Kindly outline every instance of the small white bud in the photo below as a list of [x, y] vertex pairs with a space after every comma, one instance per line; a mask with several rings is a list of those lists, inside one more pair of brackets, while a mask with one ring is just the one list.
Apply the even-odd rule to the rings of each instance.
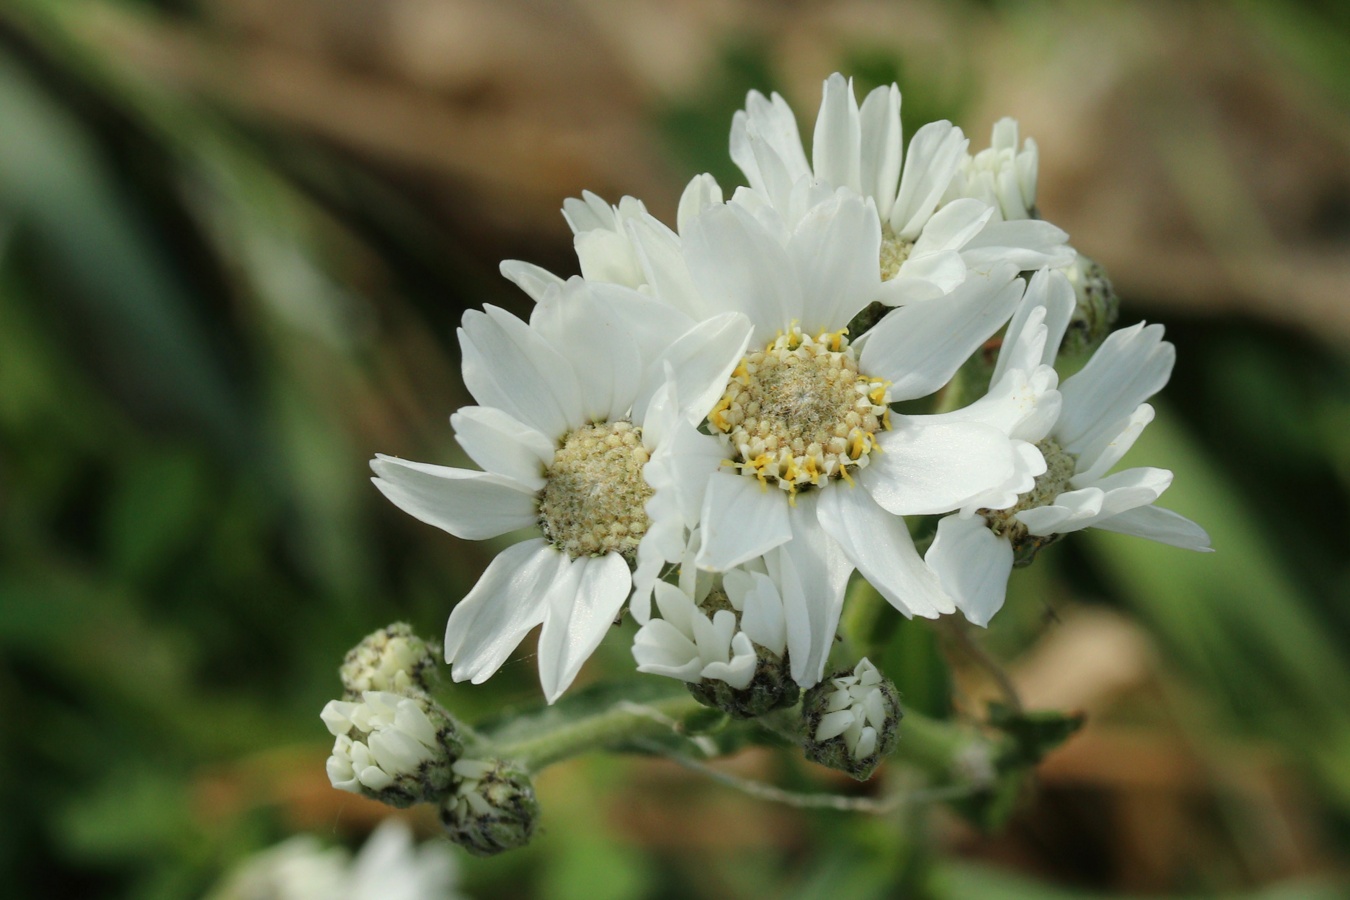
[[388, 692], [364, 691], [361, 701], [330, 701], [320, 715], [336, 741], [326, 767], [333, 787], [365, 795], [402, 809], [417, 802], [436, 801], [452, 784], [451, 766], [463, 749], [454, 723], [445, 711], [423, 694], [400, 695]]
[[418, 637], [407, 623], [395, 623], [369, 635], [348, 652], [338, 672], [349, 700], [355, 700], [368, 690], [404, 693], [413, 690], [429, 691], [436, 669], [436, 659], [440, 649]]
[[807, 757], [816, 762], [847, 773], [859, 780], [866, 780], [895, 745], [898, 724], [902, 715], [895, 686], [865, 657], [849, 672], [839, 673], [808, 691], [803, 701], [802, 711], [806, 736], [804, 748]]
[[488, 856], [524, 846], [533, 836], [540, 810], [531, 780], [526, 773], [501, 760], [463, 760], [454, 763], [455, 789], [441, 804], [440, 819], [450, 839], [475, 855]]

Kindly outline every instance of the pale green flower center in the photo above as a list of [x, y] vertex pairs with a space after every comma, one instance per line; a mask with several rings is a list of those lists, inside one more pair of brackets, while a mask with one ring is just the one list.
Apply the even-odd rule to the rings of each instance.
[[626, 421], [581, 426], [567, 434], [545, 473], [546, 484], [540, 495], [539, 519], [545, 538], [571, 558], [619, 552], [631, 561], [636, 555], [637, 547], [650, 525], [644, 506], [654, 491], [643, 478], [643, 469], [650, 456], [641, 439], [641, 429]]
[[909, 257], [914, 246], [914, 242], [897, 237], [889, 224], [884, 224], [882, 231], [882, 238], [880, 252], [880, 269], [882, 281], [887, 281], [896, 277], [902, 265]]
[[1047, 464], [1047, 471], [1036, 478], [1032, 490], [1020, 495], [1015, 506], [1002, 510], [981, 509], [977, 512], [986, 519], [991, 530], [1000, 537], [1007, 537], [1013, 544], [1015, 549], [1020, 549], [1023, 545], [1048, 543], [1053, 538], [1031, 536], [1025, 526], [1015, 518], [1018, 512], [1050, 504], [1062, 493], [1069, 488], [1069, 483], [1076, 472], [1076, 459], [1066, 452], [1050, 437], [1036, 443]]

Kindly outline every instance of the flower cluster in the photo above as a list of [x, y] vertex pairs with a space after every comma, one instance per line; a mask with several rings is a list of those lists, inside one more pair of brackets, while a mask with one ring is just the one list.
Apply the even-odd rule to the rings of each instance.
[[[851, 82], [836, 74], [827, 80], [808, 155], [792, 110], [782, 98], [752, 92], [731, 125], [730, 154], [748, 182], [728, 193], [708, 174], [689, 182], [673, 229], [628, 196], [612, 207], [592, 194], [565, 203], [582, 275], [565, 280], [529, 263], [506, 261], [501, 270], [535, 301], [528, 322], [494, 307], [465, 314], [459, 334], [465, 384], [477, 402], [450, 417], [456, 438], [478, 470], [376, 457], [374, 485], [403, 511], [461, 538], [481, 541], [532, 527], [537, 534], [501, 551], [448, 618], [444, 650], [455, 681], [490, 678], [531, 630], [541, 625], [537, 659], [545, 697], [556, 701], [626, 608], [639, 625], [633, 649], [639, 670], [683, 680], [699, 700], [745, 718], [795, 705], [801, 692], [821, 684], [822, 707], [804, 740], [844, 748], [834, 755], [874, 762], [893, 734], [899, 703], [871, 663], [849, 661], [850, 674], [822, 686], [850, 579], [856, 571], [905, 617], [959, 614], [984, 626], [1002, 605], [1010, 571], [1063, 534], [1093, 526], [1203, 551], [1209, 539], [1198, 525], [1154, 505], [1171, 479], [1162, 468], [1113, 469], [1154, 413], [1146, 402], [1170, 377], [1174, 354], [1157, 324], [1109, 332], [1117, 305], [1109, 280], [1037, 209], [1037, 147], [1008, 119], [995, 125], [991, 147], [972, 154], [963, 131], [949, 122], [930, 122], [904, 143], [897, 87], [880, 87], [858, 102]], [[1055, 366], [1061, 352], [1082, 366], [1061, 385]]]

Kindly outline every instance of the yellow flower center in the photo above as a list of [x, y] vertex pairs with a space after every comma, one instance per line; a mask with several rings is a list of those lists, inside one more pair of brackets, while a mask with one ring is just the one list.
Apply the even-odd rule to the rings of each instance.
[[727, 463], [766, 486], [771, 482], [793, 495], [804, 486], [822, 486], [828, 479], [850, 479], [849, 470], [867, 466], [871, 453], [880, 451], [875, 434], [890, 427], [888, 382], [859, 373], [855, 351], [848, 344], [845, 330], [808, 336], [795, 327], [746, 357], [734, 371], [723, 396], [708, 418], [712, 429], [729, 437], [733, 453]]

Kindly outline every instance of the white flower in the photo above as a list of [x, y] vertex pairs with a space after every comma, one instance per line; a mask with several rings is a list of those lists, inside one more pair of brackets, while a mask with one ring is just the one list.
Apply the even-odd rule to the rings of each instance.
[[892, 311], [855, 346], [845, 332], [848, 322], [879, 295], [880, 224], [869, 202], [842, 191], [804, 213], [795, 226], [768, 223], [740, 203], [711, 203], [684, 226], [682, 266], [668, 265], [651, 283], [653, 296], [697, 318], [728, 309], [744, 313], [754, 326], [750, 350], [730, 376], [707, 420], [727, 464], [710, 478], [699, 517], [703, 537], [696, 564], [720, 572], [764, 555], [768, 574], [783, 591], [793, 678], [804, 687], [819, 682], [835, 630], [849, 573], [857, 567], [902, 613], [932, 617], [955, 608], [914, 549], [901, 515], [949, 512], [1016, 475], [1016, 453], [1007, 435], [984, 423], [896, 416], [887, 409], [892, 402], [925, 396], [942, 387], [965, 360], [1012, 314], [1024, 289], [1011, 264], [971, 277], [939, 303], [912, 304]]
[[[1162, 340], [1163, 326], [1141, 324], [1111, 334], [1081, 371], [1064, 382], [1055, 393], [1049, 380], [1026, 394], [1030, 407], [1024, 417], [1004, 422], [1011, 436], [1035, 443], [1046, 461], [1031, 490], [1007, 491], [976, 498], [956, 515], [943, 518], [925, 558], [968, 619], [983, 627], [1003, 605], [1008, 577], [1017, 557], [1028, 563], [1035, 551], [1060, 535], [1091, 526], [1136, 535], [1192, 550], [1209, 550], [1209, 538], [1201, 527], [1179, 515], [1152, 505], [1172, 482], [1169, 470], [1138, 468], [1107, 474], [1125, 454], [1155, 413], [1145, 400], [1167, 384], [1175, 358], [1174, 346]], [[1021, 378], [1034, 382], [1053, 360], [1075, 304], [1072, 288], [1061, 273], [1042, 272], [1034, 279], [1028, 302], [1010, 324], [994, 378], [997, 385]]]
[[[640, 200], [626, 195], [613, 207], [592, 192], [584, 191], [581, 199], [569, 198], [564, 201], [563, 214], [574, 233], [574, 244], [583, 277], [592, 284], [611, 283], [647, 292], [653, 268], [658, 269], [680, 255], [678, 234], [649, 214]], [[551, 289], [565, 282], [540, 266], [517, 260], [507, 260], [500, 265], [501, 273], [537, 301], [542, 300]], [[711, 175], [704, 174], [694, 177], [686, 187], [679, 204], [677, 224], [679, 228], [709, 205], [722, 202], [721, 189]]]
[[416, 847], [409, 825], [397, 819], [386, 819], [368, 838], [354, 861], [342, 847], [325, 847], [311, 835], [299, 835], [249, 858], [210, 896], [210, 900], [422, 900], [457, 900], [463, 896], [455, 890], [458, 874], [454, 853], [445, 842], [428, 842]]
[[634, 639], [633, 653], [640, 672], [659, 674], [693, 683], [706, 679], [721, 680], [739, 691], [749, 687], [759, 664], [756, 644], [780, 658], [786, 650], [786, 622], [781, 596], [767, 575], [737, 568], [722, 575], [722, 588], [731, 609], [717, 609], [710, 615], [699, 607], [699, 599], [680, 587], [663, 582], [655, 585], [655, 599], [661, 617], [648, 619]]
[[819, 744], [841, 736], [851, 756], [855, 759], [863, 759], [872, 755], [878, 749], [880, 736], [885, 732], [889, 719], [894, 715], [883, 689], [884, 678], [873, 664], [864, 657], [856, 666], [851, 674], [830, 679], [831, 691], [824, 702], [823, 713], [811, 738]]
[[[566, 689], [619, 613], [633, 586], [632, 564], [653, 578], [647, 555], [668, 553], [669, 536], [689, 525], [679, 517], [692, 503], [657, 495], [645, 477], [648, 461], [661, 454], [680, 483], [682, 466], [714, 466], [715, 460], [664, 452], [662, 442], [677, 440], [676, 422], [698, 423], [712, 405], [748, 338], [744, 318], [730, 313], [696, 322], [674, 308], [617, 285], [573, 281], [549, 286], [527, 324], [494, 307], [466, 313], [460, 333], [465, 384], [481, 405], [463, 408], [450, 419], [460, 445], [485, 472], [429, 465], [379, 455], [372, 463], [376, 486], [406, 513], [464, 539], [485, 539], [537, 524], [544, 536], [520, 542], [497, 555], [472, 591], [454, 608], [447, 625], [445, 652], [454, 680], [481, 683], [492, 675], [531, 629], [543, 624], [538, 653], [541, 682], [550, 703]], [[666, 535], [664, 546], [652, 548], [649, 534]]]
[[1029, 137], [1018, 148], [1018, 122], [1005, 116], [992, 127], [991, 146], [973, 155], [965, 154], [947, 190], [944, 203], [963, 198], [976, 198], [994, 207], [996, 218], [1011, 221], [1036, 218], [1036, 202], [1039, 158], [1036, 142]]
[[360, 701], [329, 701], [320, 716], [336, 740], [326, 768], [333, 788], [366, 795], [400, 807], [433, 798], [450, 784], [451, 748], [457, 748], [451, 724], [423, 695], [407, 695], [365, 690]]
[[732, 122], [731, 155], [748, 180], [751, 191], [738, 191], [733, 200], [752, 207], [769, 204], [791, 225], [832, 190], [842, 187], [871, 199], [884, 231], [877, 257], [885, 283], [880, 299], [893, 306], [947, 295], [965, 280], [968, 272], [984, 272], [1010, 261], [1021, 271], [1069, 264], [1073, 256], [1065, 233], [1049, 223], [1033, 220], [998, 222], [991, 204], [969, 196], [940, 204], [966, 155], [967, 138], [948, 121], [929, 123], [917, 131], [904, 154], [900, 114], [901, 97], [896, 85], [874, 89], [859, 107], [851, 83], [836, 73], [826, 80], [814, 132], [812, 161], [808, 163], [792, 110], [777, 93], [769, 100], [753, 90]]

